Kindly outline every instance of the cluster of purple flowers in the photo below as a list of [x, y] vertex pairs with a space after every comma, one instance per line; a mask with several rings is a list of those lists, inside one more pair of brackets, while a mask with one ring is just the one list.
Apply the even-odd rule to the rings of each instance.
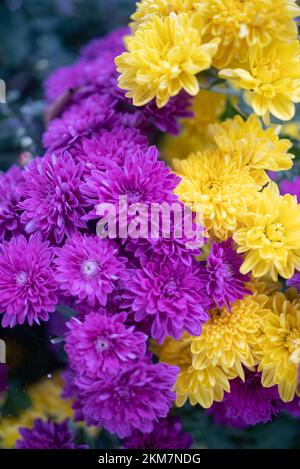
[[[46, 95], [49, 105], [49, 124], [43, 139], [46, 155], [34, 159], [22, 170], [16, 167], [0, 176], [0, 308], [3, 327], [12, 327], [26, 322], [30, 325], [48, 320], [61, 304], [72, 308], [73, 315], [66, 325], [65, 344], [69, 369], [65, 394], [73, 398], [77, 419], [102, 427], [124, 439], [124, 447], [187, 448], [192, 443], [177, 419], [168, 415], [175, 397], [174, 386], [178, 371], [176, 367], [154, 362], [148, 346], [151, 337], [160, 343], [168, 336], [179, 339], [184, 332], [198, 336], [211, 308], [226, 306], [250, 293], [245, 286], [249, 278], [239, 273], [242, 260], [235, 252], [231, 240], [213, 244], [207, 261], [197, 262], [194, 257], [200, 254], [199, 245], [188, 246], [194, 235], [175, 237], [176, 221], [172, 219], [170, 237], [165, 238], [161, 228], [157, 236], [137, 239], [104, 239], [97, 234], [98, 203], [117, 205], [120, 196], [126, 196], [129, 203], [141, 203], [148, 208], [152, 203], [180, 204], [174, 191], [180, 180], [160, 159], [157, 149], [149, 143], [155, 131], [179, 132], [179, 118], [191, 116], [190, 99], [184, 93], [174, 98], [161, 110], [153, 102], [141, 108], [135, 108], [118, 87], [114, 59], [122, 50], [122, 37], [128, 30], [121, 29], [102, 39], [96, 39], [83, 48], [76, 64], [58, 70], [46, 82]], [[248, 424], [265, 421], [276, 411], [276, 397], [273, 390], [258, 391], [255, 379], [244, 383], [236, 382], [225, 404], [233, 409], [232, 416]], [[67, 424], [37, 421], [33, 430], [22, 430], [18, 447], [74, 448]], [[237, 413], [249, 388], [261, 406], [248, 418]], [[117, 212], [118, 224], [122, 224], [122, 213]], [[269, 406], [262, 410], [265, 401]]]
[[50, 313], [54, 312], [57, 301], [57, 284], [55, 280], [53, 265], [54, 250], [50, 246], [48, 241], [44, 241], [40, 233], [35, 233], [27, 240], [25, 236], [21, 234], [13, 238], [9, 241], [4, 241], [0, 246], [0, 307], [3, 314], [2, 327], [10, 327], [27, 322], [30, 326], [35, 322], [39, 324], [41, 320], [47, 321]]
[[[65, 345], [70, 371], [69, 385], [75, 398], [76, 415], [89, 423], [104, 427], [122, 438], [128, 437], [134, 432], [149, 433], [166, 417], [175, 398], [173, 390], [178, 368], [153, 362], [145, 329], [162, 330], [161, 337], [171, 334], [178, 338], [184, 330], [196, 331], [207, 316], [203, 306], [209, 302], [201, 292], [200, 276], [187, 249], [175, 239], [163, 244], [162, 235], [157, 240], [155, 260], [151, 252], [151, 245], [129, 246], [129, 241], [104, 239], [96, 234], [97, 203], [117, 203], [119, 197], [125, 195], [129, 203], [142, 202], [146, 205], [164, 202], [170, 204], [178, 200], [173, 192], [180, 181], [160, 159], [157, 149], [149, 144], [149, 139], [158, 130], [179, 131], [178, 118], [191, 116], [190, 99], [184, 94], [172, 100], [167, 108], [159, 111], [154, 103], [137, 110], [118, 88], [114, 59], [122, 49], [122, 37], [126, 31], [120, 30], [103, 39], [95, 40], [82, 50], [79, 60], [74, 65], [60, 69], [49, 78], [46, 84], [46, 96], [49, 104], [48, 127], [44, 134], [45, 155], [34, 159], [23, 170], [14, 167], [0, 178], [0, 234], [2, 243], [0, 247], [0, 310], [3, 314], [2, 327], [11, 327], [24, 323], [33, 324], [48, 320], [61, 304], [73, 308], [73, 316], [66, 324]], [[33, 430], [22, 430], [18, 447], [38, 447], [72, 447], [67, 424], [37, 421]], [[154, 262], [158, 270], [160, 257], [172, 252], [167, 269], [160, 271], [160, 284], [153, 283], [153, 307], [131, 311], [131, 305], [139, 302], [139, 292], [135, 293], [134, 285], [144, 273], [146, 283], [148, 264]], [[172, 304], [181, 294], [187, 297], [174, 309]], [[185, 259], [183, 270], [180, 266], [181, 248]], [[180, 313], [182, 319], [177, 323], [174, 316]], [[155, 315], [155, 304], [160, 306]]]

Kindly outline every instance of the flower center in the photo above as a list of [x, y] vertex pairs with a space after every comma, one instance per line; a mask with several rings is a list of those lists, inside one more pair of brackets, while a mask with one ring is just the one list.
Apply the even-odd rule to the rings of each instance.
[[277, 59], [271, 60], [270, 58], [266, 58], [261, 60], [259, 64], [255, 67], [253, 69], [253, 76], [260, 80], [262, 85], [265, 84], [271, 84], [275, 81], [280, 77], [280, 65]]
[[207, 187], [208, 191], [215, 193], [219, 191], [220, 189], [220, 185], [219, 181], [211, 181], [209, 182]]
[[164, 288], [164, 293], [167, 295], [171, 295], [176, 291], [178, 287], [176, 281], [172, 277], [166, 284]]
[[217, 320], [223, 317], [224, 315], [224, 310], [217, 307], [218, 308], [215, 308], [210, 311], [210, 315], [212, 320]]
[[108, 339], [102, 338], [104, 337], [100, 337], [96, 340], [95, 344], [97, 353], [101, 354], [101, 353], [109, 348], [109, 344], [107, 340]]
[[129, 401], [131, 400], [131, 393], [126, 389], [118, 389], [117, 392], [118, 397], [122, 399], [122, 400]]
[[92, 260], [88, 260], [84, 261], [81, 268], [82, 272], [85, 276], [89, 278], [93, 277], [97, 274], [98, 270], [98, 264], [96, 261]]
[[22, 271], [16, 275], [16, 282], [18, 286], [23, 286], [27, 283], [28, 279], [28, 274], [26, 272]]
[[231, 278], [233, 275], [232, 267], [228, 264], [224, 263], [223, 268], [224, 277], [227, 278]]
[[272, 242], [277, 242], [282, 241], [282, 240], [284, 236], [285, 230], [282, 224], [280, 223], [273, 223], [266, 227], [266, 235], [268, 239]]

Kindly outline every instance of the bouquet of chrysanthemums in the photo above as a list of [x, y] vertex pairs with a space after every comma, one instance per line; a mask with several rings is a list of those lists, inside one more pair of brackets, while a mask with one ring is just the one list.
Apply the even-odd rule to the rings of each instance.
[[[243, 428], [270, 421], [283, 411], [300, 417], [299, 380], [300, 348], [300, 204], [300, 180], [291, 168], [299, 153], [300, 125], [295, 119], [295, 103], [300, 102], [300, 49], [296, 19], [300, 12], [295, 0], [143, 0], [138, 3], [128, 28], [121, 28], [82, 47], [77, 62], [57, 70], [45, 81], [46, 127], [43, 137], [44, 154], [20, 166], [11, 167], [0, 179], [0, 307], [3, 328], [47, 323], [48, 337], [56, 335], [55, 346], [62, 343], [64, 371], [28, 388], [32, 404], [15, 423], [19, 431], [16, 448], [86, 448], [74, 435], [76, 427], [92, 435], [99, 429], [116, 435], [122, 448], [189, 448], [193, 443], [177, 408], [203, 408], [218, 425]], [[0, 390], [6, 386], [0, 367]], [[74, 425], [83, 420], [84, 427]]]

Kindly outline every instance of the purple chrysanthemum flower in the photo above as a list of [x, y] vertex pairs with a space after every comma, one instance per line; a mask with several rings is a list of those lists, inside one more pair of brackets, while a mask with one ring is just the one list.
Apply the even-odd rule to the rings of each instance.
[[148, 143], [147, 138], [144, 136], [136, 129], [118, 127], [109, 131], [103, 130], [100, 135], [96, 135], [92, 138], [83, 138], [69, 150], [75, 160], [83, 163], [84, 165], [86, 175], [90, 175], [91, 171], [95, 169], [102, 171], [106, 170], [109, 162], [113, 161], [113, 162], [122, 167], [127, 156], [134, 153], [139, 150], [146, 151]]
[[179, 200], [173, 193], [180, 180], [164, 163], [158, 160], [158, 152], [156, 147], [150, 147], [146, 152], [138, 151], [128, 156], [124, 162], [123, 168], [111, 161], [106, 172], [96, 171], [92, 171], [91, 177], [87, 179], [86, 183], [82, 184], [82, 192], [85, 197], [86, 203], [94, 208], [87, 218], [97, 218], [95, 206], [102, 203], [109, 203], [114, 205], [118, 214], [118, 210], [120, 198], [125, 196], [128, 206], [134, 203], [140, 203], [149, 208], [152, 203], [160, 203], [165, 202], [170, 204]]
[[85, 82], [85, 86], [79, 92], [77, 99], [83, 94], [83, 97], [94, 92], [107, 97], [111, 100], [112, 99], [116, 110], [122, 111], [119, 105], [125, 102], [125, 92], [118, 87], [117, 80], [118, 77], [114, 61], [115, 57], [112, 52], [104, 52], [98, 59], [91, 61], [78, 61], [81, 65], [82, 70]]
[[[92, 312], [103, 315], [107, 316], [112, 316], [121, 312], [125, 312], [128, 314], [130, 312], [123, 307], [124, 297], [124, 293], [126, 289], [126, 280], [128, 276], [127, 272], [123, 279], [120, 278], [114, 281], [114, 286], [113, 290], [107, 297], [107, 302], [105, 306], [101, 306], [91, 307], [87, 301], [76, 302], [76, 298], [69, 297], [65, 296], [63, 302], [64, 304], [68, 304], [78, 319], [84, 320], [84, 317]], [[126, 324], [135, 325], [130, 321], [128, 322], [127, 318], [125, 322]], [[128, 267], [128, 262], [125, 266]], [[131, 262], [128, 258], [127, 261]]]
[[45, 84], [45, 95], [49, 103], [54, 105], [55, 109], [54, 117], [61, 115], [61, 113], [75, 104], [84, 104], [84, 102], [90, 95], [106, 97], [107, 103], [109, 99], [112, 106], [117, 106], [119, 100], [124, 101], [124, 92], [117, 87], [117, 74], [112, 53], [106, 52], [101, 55], [97, 60], [90, 61], [80, 60], [71, 65], [59, 68], [48, 79]]
[[282, 195], [288, 193], [292, 195], [296, 195], [298, 203], [300, 203], [300, 176], [296, 176], [292, 181], [288, 180], [282, 180], [280, 183], [280, 191]]
[[64, 382], [64, 386], [63, 391], [61, 395], [62, 398], [69, 400], [69, 399], [73, 400], [72, 407], [74, 411], [74, 421], [79, 422], [84, 422], [84, 415], [82, 409], [82, 403], [79, 397], [79, 391], [77, 386], [75, 382], [75, 376], [72, 370], [68, 369], [62, 373], [62, 377]]
[[249, 425], [242, 419], [237, 419], [227, 414], [226, 404], [222, 402], [214, 402], [210, 408], [205, 410], [205, 412], [213, 417], [214, 423], [221, 426], [237, 428], [238, 429], [246, 429]]
[[83, 323], [76, 318], [72, 318], [67, 324], [69, 331], [66, 335], [66, 340], [65, 349], [68, 355], [71, 366], [75, 372], [79, 374], [87, 372], [92, 376], [100, 376], [104, 372], [114, 372], [119, 368], [130, 366], [145, 355], [147, 336], [139, 332], [135, 332], [134, 327], [126, 327], [124, 323], [127, 315], [124, 313], [113, 316], [106, 316], [96, 313], [91, 313], [85, 316]]
[[195, 263], [187, 265], [169, 260], [162, 262], [158, 257], [132, 272], [132, 277], [126, 284], [128, 291], [124, 294], [125, 306], [129, 305], [135, 314], [134, 318], [137, 322], [145, 320], [149, 315], [152, 319], [151, 336], [160, 343], [168, 336], [179, 339], [184, 331], [196, 336], [200, 335], [203, 323], [210, 317], [206, 311], [211, 305], [206, 293], [206, 286], [202, 281], [199, 275], [199, 268]]
[[77, 233], [71, 238], [67, 240], [63, 247], [57, 250], [57, 259], [55, 260], [56, 270], [56, 279], [62, 292], [67, 295], [75, 297], [79, 302], [85, 300], [91, 306], [99, 305], [105, 306], [107, 302], [109, 294], [113, 292], [117, 281], [126, 277], [125, 267], [126, 259], [118, 255], [119, 250], [115, 244], [109, 240], [105, 240], [97, 236], [88, 236]]
[[53, 256], [53, 250], [49, 247], [49, 243], [43, 241], [40, 233], [32, 234], [28, 241], [23, 235], [12, 238], [10, 242], [4, 242], [0, 247], [0, 311], [4, 314], [2, 322], [2, 327], [12, 327], [18, 324], [22, 324], [26, 321], [31, 325], [35, 322], [39, 324], [41, 320], [47, 321], [50, 313], [54, 312], [57, 301], [56, 293], [57, 285], [54, 279], [52, 264]]
[[[201, 253], [200, 249], [203, 245], [204, 241], [204, 227], [194, 223], [194, 218], [192, 212], [187, 212], [187, 207], [185, 207], [179, 200], [176, 205], [176, 210], [177, 214], [166, 211], [165, 217], [161, 212], [156, 234], [150, 232], [148, 237], [135, 239], [129, 239], [125, 246], [126, 251], [138, 258], [143, 265], [154, 257], [159, 256], [164, 262], [164, 259], [171, 259], [175, 261], [181, 260], [183, 264], [190, 265], [193, 261], [195, 256], [199, 256]], [[169, 231], [167, 234], [164, 230], [165, 226]]]
[[269, 388], [263, 387], [261, 383], [261, 374], [257, 372], [251, 372], [245, 368], [245, 383], [238, 377], [230, 382], [230, 393], [226, 393], [222, 402], [215, 402], [211, 408], [207, 412], [213, 415], [218, 424], [240, 428], [244, 428], [250, 425], [255, 425], [259, 423], [265, 423], [271, 421], [273, 417], [279, 413], [283, 405], [279, 397], [277, 386], [273, 386]]
[[[122, 38], [128, 29], [120, 28], [104, 38], [94, 39], [82, 49], [81, 57], [74, 64], [57, 69], [45, 82], [45, 95], [48, 102], [51, 103], [56, 102], [59, 106], [60, 112], [73, 104], [83, 103], [91, 94], [95, 94], [103, 96], [110, 100], [111, 107], [119, 105], [119, 100], [122, 105], [126, 104], [125, 92], [119, 89], [117, 82], [118, 76], [114, 62], [115, 57], [121, 53], [124, 49]], [[129, 106], [132, 112], [134, 112], [133, 106]], [[63, 102], [59, 101], [64, 97]], [[122, 119], [121, 112], [119, 118]]]
[[104, 373], [96, 379], [87, 375], [82, 375], [75, 380], [79, 393], [79, 399], [85, 420], [90, 424], [94, 424], [103, 427], [110, 432], [115, 433], [121, 438], [127, 437], [136, 429], [144, 433], [151, 432], [157, 419], [166, 417], [176, 394], [172, 391], [179, 368], [162, 364], [152, 364], [145, 361], [140, 361], [130, 368], [115, 370], [115, 375], [108, 375]]
[[295, 396], [293, 400], [291, 402], [287, 403], [284, 404], [283, 409], [283, 410], [287, 412], [291, 415], [297, 418], [300, 418], [300, 398], [297, 396]]
[[84, 79], [84, 75], [82, 69], [82, 64], [79, 62], [75, 62], [74, 64], [58, 68], [46, 81], [44, 84], [45, 90], [45, 95], [46, 99], [50, 102], [54, 101], [60, 97], [64, 93], [71, 90], [75, 90], [80, 87], [84, 86], [85, 82]]
[[150, 238], [130, 239], [125, 247], [127, 251], [140, 259], [141, 264], [145, 264], [152, 258], [158, 256], [163, 263], [165, 259], [171, 259], [174, 261], [180, 259], [184, 264], [189, 265], [193, 262], [195, 256], [200, 255], [200, 249], [196, 247], [192, 249], [186, 243], [190, 242], [184, 238], [182, 239], [166, 238], [161, 237], [157, 238]]
[[135, 313], [133, 312], [128, 308], [129, 312], [125, 311], [127, 312], [127, 318], [126, 323], [129, 327], [133, 325], [136, 329], [137, 330], [145, 334], [149, 337], [151, 337], [152, 319], [151, 315], [146, 317], [141, 321], [137, 322], [135, 319]]
[[6, 173], [1, 173], [0, 176], [0, 239], [1, 241], [10, 239], [13, 236], [21, 233], [21, 226], [19, 209], [18, 204], [21, 196], [18, 194], [17, 187], [23, 178], [23, 174], [22, 169], [16, 166], [12, 166]]
[[76, 398], [77, 391], [77, 387], [74, 382], [74, 374], [71, 369], [67, 368], [61, 373], [61, 377], [63, 381], [63, 390], [61, 394], [62, 399], [68, 399], [66, 400], [72, 399], [72, 400]]
[[[192, 117], [191, 106], [191, 98], [187, 93], [183, 92], [171, 99], [164, 108], [159, 109], [154, 100], [145, 106], [138, 108], [134, 107], [131, 100], [125, 97], [126, 92], [118, 87], [118, 74], [114, 63], [115, 57], [124, 52], [123, 37], [129, 29], [121, 28], [104, 38], [96, 39], [92, 41], [82, 50], [81, 57], [72, 65], [60, 68], [49, 77], [45, 84], [45, 94], [49, 103], [55, 102], [58, 110], [58, 115], [65, 109], [71, 110], [75, 104], [76, 114], [79, 113], [80, 107], [85, 104], [88, 96], [94, 95], [101, 96], [109, 101], [116, 113], [115, 117], [121, 125], [134, 128], [140, 128], [143, 133], [152, 133], [157, 129], [178, 135], [180, 129], [179, 120], [183, 118]], [[65, 147], [67, 135], [71, 126], [73, 139], [74, 133], [78, 134], [78, 130], [82, 125], [70, 116], [66, 123], [67, 111], [63, 115], [64, 119], [57, 119], [52, 122], [44, 138], [44, 146], [54, 149], [59, 145]], [[90, 127], [96, 124], [90, 115]], [[54, 138], [58, 142], [53, 142]]]
[[149, 121], [161, 131], [176, 135], [180, 132], [180, 127], [179, 120], [183, 118], [193, 118], [193, 113], [191, 109], [192, 99], [187, 93], [181, 92], [180, 94], [170, 99], [166, 106], [162, 108], [158, 108], [154, 99], [148, 104], [141, 108], [144, 116], [146, 126], [149, 125]]
[[145, 434], [135, 430], [132, 435], [123, 442], [125, 449], [189, 449], [192, 443], [192, 439], [190, 435], [183, 431], [182, 424], [178, 417], [168, 416], [167, 418], [154, 424], [153, 432]]
[[82, 219], [85, 213], [82, 207], [83, 199], [80, 190], [81, 179], [83, 171], [83, 165], [75, 162], [69, 153], [66, 152], [60, 156], [53, 154], [49, 154], [42, 158], [36, 158], [28, 167], [24, 173], [24, 181], [19, 184], [18, 189], [22, 199], [19, 205], [24, 211], [21, 217], [21, 221], [26, 224], [25, 231], [29, 233], [39, 230], [49, 239], [57, 243], [61, 243], [66, 236], [68, 237], [81, 228], [85, 228], [86, 224]]
[[80, 52], [81, 57], [87, 60], [94, 60], [98, 58], [103, 52], [110, 52], [116, 55], [120, 53], [124, 50], [124, 46], [123, 42], [124, 36], [129, 35], [130, 31], [128, 27], [120, 27], [110, 33], [104, 37], [94, 38], [83, 47]]
[[[106, 306], [105, 305], [106, 314], [111, 315], [113, 315], [119, 312], [123, 309], [124, 310], [125, 309], [120, 306], [123, 304], [124, 298], [124, 293], [126, 289], [126, 280], [125, 278], [125, 282], [120, 279], [115, 283], [115, 287], [112, 293], [108, 296], [108, 300]], [[127, 320], [126, 323], [127, 325]]]
[[17, 440], [16, 445], [17, 449], [65, 449], [88, 449], [87, 445], [76, 445], [73, 441], [73, 437], [69, 428], [69, 424], [68, 420], [58, 423], [49, 421], [44, 421], [40, 419], [35, 419], [33, 428], [20, 428], [19, 432], [22, 438], [21, 440]]
[[230, 309], [230, 304], [236, 300], [241, 299], [246, 295], [252, 293], [245, 288], [245, 283], [249, 281], [249, 276], [240, 273], [240, 268], [243, 261], [242, 257], [236, 253], [233, 247], [233, 242], [231, 238], [221, 243], [212, 243], [211, 250], [206, 262], [201, 262], [202, 268], [203, 278], [206, 279], [207, 291], [208, 296], [213, 299], [219, 308], [223, 307], [225, 305], [227, 309]]
[[0, 363], [0, 394], [6, 390], [7, 388], [8, 382], [7, 384], [8, 378], [8, 368], [6, 364], [4, 363]]
[[111, 79], [110, 87], [110, 94], [115, 97], [118, 101], [117, 109], [120, 111], [119, 118], [123, 125], [129, 127], [138, 128], [145, 134], [153, 135], [157, 129], [163, 132], [167, 132], [173, 135], [177, 135], [180, 130], [180, 120], [184, 118], [194, 117], [191, 108], [192, 98], [186, 94], [182, 93], [175, 97], [171, 98], [165, 107], [161, 108], [157, 107], [155, 100], [153, 100], [146, 105], [138, 108], [134, 107], [131, 99], [125, 97], [125, 92], [114, 91], [114, 87], [118, 87], [117, 76], [115, 81]]
[[114, 110], [114, 101], [110, 97], [93, 94], [80, 102], [73, 104], [62, 114], [61, 118], [57, 118], [51, 121], [43, 137], [43, 143], [48, 152], [60, 149], [61, 150], [69, 149], [70, 145], [77, 141], [79, 138], [92, 136], [94, 132], [98, 132], [102, 129], [111, 129], [116, 122], [116, 118]]
[[[84, 321], [85, 317], [91, 313], [95, 313], [104, 316], [109, 315], [111, 316], [110, 312], [107, 307], [107, 304], [105, 307], [101, 306], [99, 306], [91, 308], [87, 301], [80, 302], [76, 302], [76, 299], [72, 298], [73, 306], [73, 310], [75, 311], [75, 315], [78, 320], [83, 321]], [[108, 295], [108, 300], [109, 302], [109, 297], [114, 293]], [[117, 313], [120, 312], [120, 307], [117, 312]], [[66, 297], [66, 301], [67, 299], [69, 297]], [[114, 288], [113, 293], [115, 290]], [[69, 299], [71, 298], [70, 296]]]

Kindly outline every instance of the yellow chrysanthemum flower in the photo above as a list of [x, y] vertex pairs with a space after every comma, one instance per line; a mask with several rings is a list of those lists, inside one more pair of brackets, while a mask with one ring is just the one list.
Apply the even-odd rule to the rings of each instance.
[[261, 277], [269, 272], [273, 280], [277, 280], [278, 274], [287, 279], [292, 277], [295, 268], [300, 270], [300, 205], [297, 204], [296, 197], [286, 194], [283, 196], [279, 195], [279, 190], [275, 183], [271, 183], [260, 193], [258, 193], [256, 198], [249, 209], [249, 213], [245, 219], [245, 226], [240, 229], [232, 236], [238, 245], [237, 252], [241, 253], [248, 252], [241, 267], [241, 272], [245, 274], [251, 271], [254, 277]]
[[288, 299], [283, 293], [277, 293], [273, 296], [272, 307], [272, 311], [264, 316], [262, 324], [262, 333], [259, 342], [259, 346], [261, 355], [262, 356], [258, 370], [262, 372], [262, 383], [264, 387], [269, 387], [277, 384], [281, 399], [285, 402], [289, 402], [294, 398], [299, 382], [300, 346], [300, 299], [299, 295], [294, 295], [294, 299]]
[[221, 42], [218, 52], [214, 58], [214, 65], [218, 68], [226, 67], [232, 60], [236, 58], [243, 63], [250, 57], [256, 56], [257, 50], [269, 45], [275, 40], [280, 42], [294, 40], [297, 36], [297, 28], [292, 19], [300, 15], [300, 10], [295, 0], [249, 0], [245, 1], [237, 0], [199, 0], [198, 2], [201, 12], [205, 18], [205, 24], [204, 29], [208, 40], [216, 37], [221, 38]]
[[214, 401], [219, 402], [223, 400], [224, 392], [230, 392], [230, 385], [229, 380], [237, 377], [237, 375], [232, 369], [225, 370], [220, 367], [214, 367], [213, 365], [201, 370], [197, 370], [191, 366], [179, 373], [175, 386], [176, 396], [176, 404], [178, 407], [182, 407], [188, 399], [192, 406], [199, 404], [204, 408], [210, 408]]
[[285, 43], [277, 42], [264, 49], [260, 49], [255, 58], [242, 67], [224, 69], [220, 71], [219, 75], [224, 78], [229, 79], [235, 85], [247, 91], [245, 97], [247, 101], [253, 108], [256, 114], [263, 117], [267, 123], [270, 113], [279, 119], [284, 121], [292, 119], [295, 113], [295, 107], [294, 103], [300, 102], [300, 46], [298, 40], [291, 43]]
[[131, 16], [132, 22], [130, 25], [132, 30], [135, 31], [142, 24], [144, 24], [155, 17], [159, 17], [162, 18], [170, 15], [172, 12], [177, 14], [184, 13], [188, 13], [190, 14], [196, 12], [195, 4], [198, 0], [142, 0], [136, 4], [136, 9], [135, 13]]
[[260, 329], [262, 312], [259, 303], [250, 295], [243, 299], [235, 301], [229, 312], [224, 306], [222, 309], [217, 308], [212, 311], [210, 319], [204, 324], [202, 332], [199, 337], [193, 337], [191, 347], [193, 358], [193, 368], [201, 370], [211, 366], [219, 366], [225, 370], [229, 369], [234, 372], [244, 380], [244, 374], [243, 365], [249, 368], [256, 364], [256, 359], [253, 350], [257, 340], [257, 334]]
[[176, 95], [183, 89], [191, 95], [195, 96], [199, 90], [199, 85], [196, 75], [211, 66], [212, 57], [216, 53], [219, 41], [218, 39], [205, 43], [201, 40], [201, 15], [194, 15], [190, 17], [186, 14], [177, 15], [172, 13], [167, 17], [163, 18], [155, 17], [150, 21], [140, 27], [133, 36], [129, 36], [125, 40], [128, 52], [124, 53], [115, 59], [117, 69], [120, 73], [119, 82], [119, 87], [127, 91], [126, 96], [133, 99], [133, 104], [137, 106], [143, 106], [156, 97], [157, 107], [163, 107], [171, 97]]
[[27, 409], [17, 417], [8, 417], [0, 420], [0, 445], [4, 448], [11, 448], [15, 446], [16, 440], [20, 438], [19, 429], [21, 427], [32, 427], [33, 423], [36, 418], [47, 419], [48, 417], [55, 418], [55, 420], [60, 421], [73, 416], [72, 403], [71, 401], [62, 399], [61, 395], [63, 388], [63, 382], [58, 372], [52, 376], [52, 379], [45, 379], [29, 387], [27, 391], [31, 401], [31, 407]]
[[182, 177], [182, 181], [176, 189], [176, 191], [182, 202], [191, 206], [197, 213], [202, 212], [204, 217], [204, 224], [206, 229], [220, 239], [227, 239], [239, 226], [247, 214], [247, 208], [249, 203], [260, 188], [255, 182], [250, 173], [249, 168], [244, 165], [241, 158], [236, 157], [232, 158], [228, 155], [224, 155], [220, 150], [216, 149], [192, 154], [185, 160], [173, 160], [174, 167], [178, 175]]
[[234, 379], [237, 375], [236, 370], [225, 370], [218, 366], [208, 366], [204, 369], [200, 370], [196, 370], [192, 365], [192, 355], [191, 351], [192, 337], [185, 334], [182, 339], [176, 341], [168, 337], [163, 345], [154, 347], [154, 352], [158, 355], [160, 362], [178, 366], [180, 369], [175, 386], [176, 398], [176, 405], [179, 407], [183, 406], [187, 400], [193, 405], [199, 404], [205, 408], [209, 408], [214, 401], [221, 401], [224, 395], [224, 391], [229, 392], [230, 388], [229, 379]]
[[200, 88], [200, 91], [193, 101], [192, 111], [195, 115], [191, 118], [182, 119], [181, 123], [182, 129], [181, 133], [177, 136], [173, 136], [169, 134], [165, 135], [160, 146], [160, 150], [163, 158], [171, 165], [174, 158], [185, 158], [190, 154], [202, 150], [213, 145], [213, 139], [208, 130], [210, 123], [215, 123], [220, 116], [225, 111], [226, 101], [226, 95], [222, 93], [218, 93]]
[[281, 170], [287, 170], [291, 168], [294, 155], [287, 152], [293, 145], [288, 139], [279, 139], [274, 128], [263, 129], [260, 121], [256, 115], [252, 114], [245, 122], [240, 116], [236, 116], [232, 119], [229, 119], [224, 122], [210, 126], [210, 130], [218, 147], [221, 149], [224, 154], [236, 155], [241, 156], [243, 162], [251, 168], [251, 174], [258, 184], [263, 185], [270, 180], [265, 171], [266, 170], [278, 171]]
[[214, 401], [222, 401], [225, 391], [230, 393], [230, 380], [238, 376], [244, 379], [244, 371], [242, 365], [251, 367], [257, 364], [257, 357], [254, 350], [257, 346], [257, 339], [261, 326], [261, 318], [266, 312], [251, 295], [241, 300], [237, 301], [233, 304], [230, 312], [224, 308], [220, 310], [216, 309], [211, 312], [211, 317], [203, 326], [202, 334], [198, 337], [189, 336], [185, 334], [179, 342], [169, 338], [162, 345], [153, 347], [155, 352], [159, 357], [159, 361], [178, 366], [180, 370], [175, 386], [177, 406], [182, 406], [188, 399], [192, 405], [199, 404], [205, 408], [209, 408]]

